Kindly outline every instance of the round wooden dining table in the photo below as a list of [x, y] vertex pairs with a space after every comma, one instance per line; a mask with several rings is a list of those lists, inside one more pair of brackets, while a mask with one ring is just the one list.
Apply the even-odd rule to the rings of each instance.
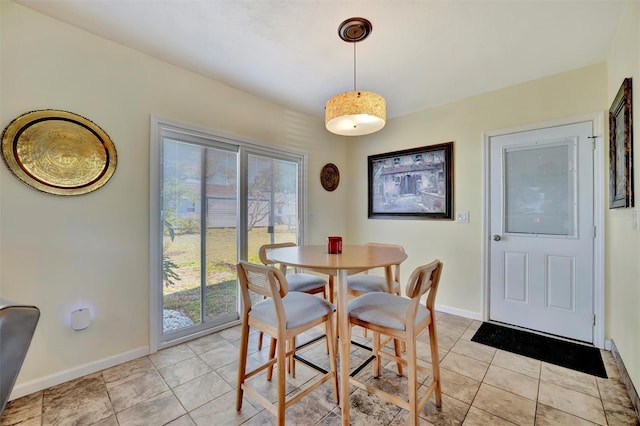
[[[285, 265], [318, 272], [329, 275], [337, 276], [337, 308], [339, 336], [350, 336], [347, 306], [347, 277], [351, 274], [379, 267], [384, 267], [388, 286], [392, 288], [392, 275], [391, 266], [403, 262], [408, 256], [398, 248], [356, 245], [344, 245], [340, 254], [329, 254], [326, 245], [305, 245], [275, 249], [269, 251], [269, 258], [273, 261]], [[340, 338], [339, 343], [340, 369], [339, 376], [340, 387], [339, 396], [343, 425], [349, 425], [349, 365], [350, 343], [349, 339]]]

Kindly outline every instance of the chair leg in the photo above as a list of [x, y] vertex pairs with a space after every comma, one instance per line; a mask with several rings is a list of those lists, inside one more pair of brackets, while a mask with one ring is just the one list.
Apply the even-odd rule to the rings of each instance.
[[277, 345], [277, 360], [276, 364], [277, 384], [277, 422], [278, 426], [285, 426], [285, 420], [286, 384], [285, 380], [286, 376], [286, 339], [282, 339], [279, 345]]
[[338, 371], [337, 369], [336, 354], [336, 340], [333, 334], [334, 327], [333, 314], [334, 313], [330, 313], [327, 319], [326, 326], [326, 340], [329, 353], [330, 370], [332, 371], [334, 376], [332, 381], [334, 394], [334, 401], [337, 405], [339, 402]]
[[[272, 337], [270, 340], [269, 359], [270, 360], [274, 358], [276, 350], [277, 344], [277, 339]], [[267, 370], [267, 380], [270, 381], [272, 380], [273, 366], [272, 364]]]
[[295, 378], [295, 364], [296, 364], [294, 356], [296, 352], [296, 339], [295, 337], [290, 340], [290, 348], [291, 354], [289, 358], [289, 373], [291, 374], [292, 378]]
[[334, 279], [333, 275], [329, 275], [328, 283], [329, 291], [329, 299], [328, 299], [333, 305], [334, 301]]
[[439, 409], [442, 405], [441, 382], [440, 377], [439, 354], [437, 340], [435, 321], [435, 318], [432, 318], [432, 322], [428, 325], [428, 330], [430, 342], [432, 371], [433, 379], [436, 384], [435, 391], [436, 405]]
[[[406, 353], [407, 349], [405, 340], [404, 342], [403, 340], [401, 343], [401, 351]], [[399, 288], [398, 290], [393, 293], [397, 295], [397, 296], [401, 296], [401, 293]]]
[[[328, 341], [325, 340], [325, 350], [328, 355], [329, 353], [329, 345]], [[328, 334], [327, 329], [329, 326], [327, 322], [325, 322], [325, 336]]]
[[[259, 332], [258, 341], [258, 350], [261, 350], [263, 345], [263, 334], [265, 334], [261, 331]], [[263, 297], [263, 300], [267, 299], [265, 298], [267, 297]]]
[[373, 377], [379, 377], [381, 368], [381, 356], [379, 355], [380, 349], [380, 332], [374, 332], [372, 341], [373, 345], [373, 352], [375, 359], [373, 362]]
[[409, 418], [411, 426], [418, 426], [418, 412], [417, 408], [418, 404], [417, 366], [416, 341], [415, 336], [407, 339], [406, 346], [406, 350], [408, 385], [409, 407], [410, 407]]
[[[394, 349], [396, 357], [400, 358], [401, 356], [401, 349], [400, 340], [396, 339], [394, 339]], [[403, 376], [403, 370], [402, 363], [398, 362], [397, 365], [398, 376]]]
[[240, 349], [238, 371], [237, 397], [236, 398], [236, 410], [239, 411], [241, 410], [243, 399], [243, 386], [245, 381], [246, 369], [247, 358], [248, 352], [248, 346], [249, 328], [247, 324], [247, 318], [243, 322], [241, 333]]
[[[324, 298], [333, 304], [334, 302], [334, 275], [329, 275], [327, 287], [326, 285], [325, 290], [328, 294], [326, 294], [329, 296]], [[337, 341], [339, 333], [338, 327], [335, 321], [331, 321], [335, 324], [333, 331], [335, 343], [334, 341], [334, 349], [337, 348]], [[327, 345], [327, 353], [330, 353], [329, 348]], [[328, 323], [324, 326], [328, 328]], [[325, 330], [325, 336], [327, 333]]]
[[261, 331], [259, 332], [258, 341], [258, 350], [261, 350], [263, 345], [263, 332]]

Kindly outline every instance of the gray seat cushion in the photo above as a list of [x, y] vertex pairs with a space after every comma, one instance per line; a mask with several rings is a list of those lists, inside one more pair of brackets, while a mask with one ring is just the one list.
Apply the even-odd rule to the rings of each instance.
[[[359, 274], [348, 277], [347, 282], [348, 289], [351, 290], [363, 293], [380, 292], [388, 292], [388, 289], [385, 277], [367, 274]], [[394, 281], [394, 292], [398, 292], [400, 287], [399, 283]]]
[[[406, 331], [406, 326], [404, 322], [405, 314], [411, 299], [387, 293], [379, 292], [374, 292], [363, 295], [354, 299], [349, 303], [348, 308], [349, 316], [370, 323], [389, 328]], [[416, 318], [416, 325], [426, 319], [430, 315], [429, 310], [421, 303], [418, 307]]]
[[[318, 319], [331, 312], [335, 312], [335, 306], [329, 302], [320, 297], [305, 293], [297, 292], [289, 292], [282, 300], [284, 307], [287, 321], [286, 328], [291, 329], [311, 322]], [[277, 326], [277, 321], [272, 298], [268, 298], [254, 305], [249, 313], [250, 316], [275, 327]]]
[[326, 280], [321, 277], [315, 275], [303, 273], [291, 273], [286, 275], [288, 286], [288, 290], [291, 292], [306, 292], [320, 287], [324, 287], [327, 283]]

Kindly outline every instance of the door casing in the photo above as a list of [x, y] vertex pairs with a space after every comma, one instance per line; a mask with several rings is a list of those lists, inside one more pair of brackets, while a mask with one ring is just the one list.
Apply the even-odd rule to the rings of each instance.
[[484, 213], [483, 230], [482, 260], [483, 270], [482, 315], [483, 321], [489, 321], [490, 283], [491, 272], [490, 263], [491, 214], [490, 185], [490, 139], [496, 136], [588, 121], [592, 123], [594, 147], [594, 221], [596, 232], [594, 242], [594, 310], [595, 317], [594, 334], [594, 346], [605, 349], [604, 332], [604, 322], [605, 318], [604, 303], [605, 292], [604, 285], [604, 247], [605, 235], [604, 218], [605, 200], [604, 185], [605, 181], [604, 152], [605, 141], [603, 136], [604, 120], [603, 112], [582, 115], [542, 122], [533, 123], [514, 127], [483, 132], [483, 164], [484, 168], [483, 179], [483, 209]]

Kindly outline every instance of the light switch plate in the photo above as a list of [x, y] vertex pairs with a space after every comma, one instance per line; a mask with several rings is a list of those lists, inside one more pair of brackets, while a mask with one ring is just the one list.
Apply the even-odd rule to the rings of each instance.
[[457, 212], [456, 215], [456, 222], [461, 223], [468, 223], [469, 221], [469, 212]]

